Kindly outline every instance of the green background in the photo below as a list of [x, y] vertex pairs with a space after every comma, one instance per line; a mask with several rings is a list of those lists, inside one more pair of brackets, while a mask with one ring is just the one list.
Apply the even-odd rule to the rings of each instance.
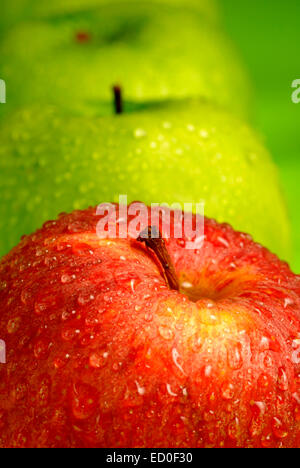
[[220, 0], [227, 30], [238, 45], [255, 86], [255, 124], [264, 136], [267, 145], [270, 149], [280, 169], [283, 186], [293, 227], [293, 236], [294, 250], [292, 267], [295, 272], [300, 273], [300, 115], [300, 104], [294, 104], [291, 99], [293, 90], [291, 84], [296, 79], [300, 79], [300, 0]]

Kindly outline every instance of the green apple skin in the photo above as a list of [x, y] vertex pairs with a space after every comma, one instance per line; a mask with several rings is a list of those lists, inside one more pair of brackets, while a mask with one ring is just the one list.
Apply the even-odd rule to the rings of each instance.
[[[7, 34], [0, 47], [0, 76], [7, 82], [8, 96], [6, 106], [1, 107], [0, 112], [7, 113], [18, 106], [54, 104], [88, 116], [98, 116], [102, 114], [100, 102], [108, 102], [111, 98], [111, 86], [117, 83], [121, 85], [127, 100], [140, 101], [195, 97], [203, 97], [242, 115], [248, 114], [251, 98], [250, 86], [247, 75], [231, 42], [222, 32], [203, 21], [194, 13], [165, 5], [134, 4], [130, 6], [121, 4], [102, 7], [92, 11], [19, 25]], [[90, 35], [90, 40], [82, 43], [76, 39], [76, 34], [82, 31]]]
[[218, 23], [220, 18], [219, 7], [216, 0], [53, 0], [48, 2], [37, 0], [2, 0], [3, 4], [1, 7], [0, 28], [6, 29], [21, 21], [34, 19], [34, 20], [54, 17], [58, 15], [64, 15], [76, 12], [82, 12], [96, 8], [100, 5], [110, 5], [114, 4], [119, 5], [123, 3], [127, 5], [147, 3], [148, 4], [167, 5], [177, 7], [177, 6], [192, 10], [200, 14], [204, 19], [214, 23]]
[[1, 254], [5, 253], [18, 242], [21, 235], [31, 233], [45, 221], [56, 217], [58, 213], [85, 208], [98, 203], [118, 201], [119, 194], [126, 194], [129, 202], [137, 200], [147, 203], [190, 203], [205, 202], [205, 215], [232, 224], [234, 228], [251, 234], [257, 240], [288, 261], [290, 249], [290, 237], [289, 224], [278, 178], [277, 170], [264, 146], [248, 126], [226, 112], [210, 104], [195, 101], [170, 103], [116, 116], [93, 118], [66, 115], [52, 106], [43, 109], [39, 106], [16, 112], [5, 121], [0, 130], [0, 195], [1, 199], [0, 212]]
[[291, 267], [295, 273], [300, 274], [300, 222], [299, 211], [300, 189], [298, 178], [296, 176], [300, 171], [299, 161], [295, 154], [295, 158], [287, 158], [283, 161], [280, 162], [280, 171], [285, 189], [288, 203], [290, 217], [291, 219], [293, 248], [292, 256]]

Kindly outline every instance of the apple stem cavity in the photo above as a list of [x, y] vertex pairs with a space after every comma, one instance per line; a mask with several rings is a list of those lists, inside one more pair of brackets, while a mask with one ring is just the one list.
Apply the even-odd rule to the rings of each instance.
[[116, 84], [113, 88], [114, 97], [114, 101], [115, 113], [118, 115], [123, 113], [123, 106], [122, 91], [121, 87], [117, 85]]
[[142, 231], [137, 239], [137, 241], [145, 244], [150, 251], [154, 252], [162, 267], [165, 279], [170, 289], [174, 290], [179, 291], [180, 288], [174, 265], [169, 254], [164, 240], [158, 228], [154, 226], [149, 226], [143, 231]]

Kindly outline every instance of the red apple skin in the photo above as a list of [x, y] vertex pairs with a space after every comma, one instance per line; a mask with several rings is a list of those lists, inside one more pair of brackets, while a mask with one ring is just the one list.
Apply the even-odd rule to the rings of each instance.
[[186, 238], [166, 240], [166, 244], [181, 283], [191, 282], [195, 287], [193, 295], [204, 298], [195, 303], [185, 295], [169, 289], [155, 256], [134, 239], [118, 240], [101, 240], [96, 236], [97, 210], [92, 209], [61, 215], [57, 221], [50, 221], [37, 233], [26, 238], [0, 262], [0, 338], [6, 342], [7, 363], [0, 366], [0, 447], [295, 447], [300, 445], [300, 277], [293, 274], [285, 263], [243, 234], [233, 231], [231, 227], [205, 218], [205, 242], [199, 251], [185, 250]]

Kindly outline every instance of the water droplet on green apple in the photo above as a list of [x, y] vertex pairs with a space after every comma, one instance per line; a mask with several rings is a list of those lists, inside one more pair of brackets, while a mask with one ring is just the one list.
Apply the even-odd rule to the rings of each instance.
[[138, 128], [134, 130], [134, 137], [140, 139], [138, 138], [143, 138], [147, 136], [147, 132], [143, 129], [142, 128]]

